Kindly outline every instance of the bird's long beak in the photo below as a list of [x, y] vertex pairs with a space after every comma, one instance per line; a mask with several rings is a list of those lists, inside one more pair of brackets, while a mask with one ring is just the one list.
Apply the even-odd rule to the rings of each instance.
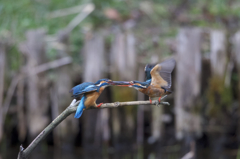
[[112, 81], [112, 83], [110, 84], [120, 86], [126, 86], [124, 87], [128, 86], [127, 87], [132, 85], [132, 83], [128, 81]]

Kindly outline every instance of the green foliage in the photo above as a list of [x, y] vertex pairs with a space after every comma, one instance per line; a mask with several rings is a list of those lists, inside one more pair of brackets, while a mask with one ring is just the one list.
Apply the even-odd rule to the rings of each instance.
[[214, 77], [210, 79], [209, 84], [208, 94], [208, 98], [210, 105], [209, 111], [209, 115], [213, 115], [214, 116], [218, 115], [218, 113], [222, 113], [221, 112], [224, 108], [227, 109], [231, 106], [232, 99], [232, 95], [231, 88], [225, 87], [224, 82], [221, 78], [215, 77]]
[[[143, 37], [138, 49], [138, 53], [142, 54], [148, 51], [154, 52], [159, 50], [152, 44], [152, 34], [148, 36], [145, 34], [146, 28], [158, 28], [161, 32], [161, 40], [159, 41], [162, 52], [170, 52], [164, 48], [165, 44], [162, 42], [167, 38], [172, 37], [176, 35], [177, 29], [181, 24], [177, 18], [182, 14], [186, 15], [186, 24], [203, 27], [224, 27], [224, 23], [229, 19], [235, 18], [234, 22], [239, 20], [240, 12], [240, 2], [235, 0], [230, 2], [226, 0], [209, 0], [187, 1], [187, 3], [180, 0], [152, 0], [148, 1], [138, 0], [107, 0], [103, 1], [97, 0], [84, 0], [80, 1], [74, 0], [70, 0], [66, 1], [62, 0], [51, 0], [53, 1], [43, 0], [39, 1], [23, 0], [16, 1], [12, 0], [7, 0], [5, 1], [0, 1], [0, 35], [9, 32], [14, 40], [15, 45], [11, 51], [12, 56], [10, 58], [19, 56], [17, 49], [18, 44], [25, 39], [25, 32], [30, 29], [43, 28], [47, 29], [47, 34], [57, 34], [58, 31], [66, 27], [76, 14], [55, 18], [48, 18], [49, 13], [59, 9], [63, 9], [92, 2], [95, 6], [95, 10], [76, 28], [72, 32], [70, 38], [70, 50], [71, 54], [74, 58], [75, 62], [80, 62], [79, 55], [80, 50], [83, 46], [84, 35], [82, 31], [84, 27], [94, 29], [110, 26], [117, 23], [105, 17], [104, 12], [107, 8], [115, 9], [119, 14], [122, 20], [119, 24], [133, 17], [131, 16], [134, 11], [140, 12], [140, 17], [137, 21], [137, 25], [134, 29], [135, 34]], [[17, 69], [21, 62], [9, 59], [11, 64], [10, 68]], [[56, 58], [56, 51], [52, 50], [47, 50], [47, 53], [50, 60]], [[146, 11], [141, 7], [145, 4], [149, 5]]]
[[113, 92], [113, 97], [114, 101], [124, 102], [125, 101], [131, 101], [135, 100], [136, 93], [135, 93], [136, 91], [135, 90], [131, 88], [121, 87], [117, 86], [119, 87], [115, 86], [117, 87], [112, 87], [112, 89], [114, 93]]
[[163, 4], [157, 4], [153, 6], [153, 8], [155, 12], [159, 17], [163, 18], [168, 17], [169, 13], [168, 10], [168, 6]]
[[8, 30], [11, 31], [14, 36], [18, 38], [23, 38], [25, 34], [23, 34], [26, 30], [36, 28], [41, 28], [39, 27], [45, 28], [49, 30], [49, 33], [55, 33], [60, 29], [66, 27], [66, 26], [74, 16], [70, 16], [58, 18], [48, 19], [47, 14], [55, 10], [70, 7], [72, 7], [76, 5], [80, 5], [78, 1], [76, 0], [64, 1], [60, 0], [46, 1], [48, 0], [39, 1], [23, 0], [17, 1], [9, 0], [7, 1], [1, 1], [0, 4], [0, 17], [1, 15], [0, 22], [0, 32], [4, 30]]
[[104, 14], [104, 10], [108, 8], [113, 8], [117, 10], [123, 18], [124, 17], [129, 15], [132, 8], [131, 9], [131, 4], [130, 7], [126, 1], [112, 0], [98, 1], [100, 0], [92, 0], [92, 1], [94, 4], [96, 9], [94, 11], [91, 15], [90, 17], [94, 27], [98, 27], [103, 26], [109, 22], [110, 20], [106, 18]]
[[74, 31], [76, 32], [75, 34], [71, 34], [70, 39], [70, 49], [69, 47], [70, 52], [73, 57], [77, 57], [72, 59], [75, 61], [73, 62], [80, 63], [82, 60], [79, 56], [80, 51], [82, 51], [79, 49], [83, 48], [84, 36], [84, 34], [78, 30]]
[[[126, 101], [135, 101], [136, 97], [136, 92], [137, 94], [136, 90], [132, 89], [133, 88], [121, 87], [117, 86], [115, 87], [111, 87], [113, 94], [113, 101], [125, 102]], [[124, 108], [128, 114], [134, 114], [134, 111], [136, 111], [136, 107], [130, 106], [132, 107], [128, 107]]]
[[[63, 17], [48, 19], [47, 15], [51, 12], [58, 9], [62, 9], [90, 2], [94, 3], [96, 8], [92, 14], [89, 17], [87, 21], [92, 23], [94, 27], [98, 27], [103, 26], [107, 24], [111, 24], [109, 19], [104, 16], [104, 9], [109, 8], [114, 8], [119, 12], [121, 16], [126, 18], [130, 16], [132, 10], [139, 9], [140, 4], [144, 1], [138, 0], [127, 1], [125, 0], [107, 0], [103, 1], [95, 0], [86, 0], [82, 1], [72, 0], [65, 1], [61, 0], [55, 0], [49, 1], [45, 0], [39, 1], [23, 0], [17, 1], [11, 0], [6, 1], [0, 1], [0, 32], [3, 30], [10, 30], [15, 36], [22, 37], [24, 32], [29, 29], [42, 27], [48, 29], [50, 33], [56, 33], [60, 29], [65, 27], [71, 20], [75, 15], [71, 15]], [[154, 19], [161, 23], [160, 21], [171, 20], [169, 18], [172, 14], [171, 10], [177, 9], [180, 5], [183, 5], [182, 11], [186, 12], [194, 18], [195, 24], [200, 26], [207, 25], [205, 22], [208, 21], [209, 24], [217, 20], [213, 17], [212, 21], [210, 21], [204, 17], [206, 13], [210, 16], [225, 17], [238, 17], [240, 14], [240, 2], [236, 1], [231, 1], [231, 3], [226, 0], [213, 0], [191, 1], [184, 5], [182, 3], [182, 1], [178, 0], [177, 1], [171, 0], [156, 0], [154, 1], [150, 1], [152, 5], [153, 13], [153, 19]], [[205, 18], [196, 18], [202, 16]]]
[[236, 159], [240, 159], [240, 148], [239, 146], [237, 153], [237, 155]]
[[239, 75], [237, 73], [233, 73], [232, 75], [232, 79], [233, 81], [238, 82], [239, 78]]

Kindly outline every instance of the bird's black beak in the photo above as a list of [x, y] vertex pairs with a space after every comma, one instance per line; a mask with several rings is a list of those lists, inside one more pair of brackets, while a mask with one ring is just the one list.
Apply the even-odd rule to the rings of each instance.
[[127, 81], [112, 81], [112, 85], [123, 86], [130, 86], [133, 84], [131, 82]]

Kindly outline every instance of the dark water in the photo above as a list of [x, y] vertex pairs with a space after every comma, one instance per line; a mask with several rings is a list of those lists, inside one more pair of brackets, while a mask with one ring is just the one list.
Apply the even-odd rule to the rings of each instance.
[[[41, 146], [35, 150], [32, 154], [30, 158], [35, 159], [80, 159], [78, 158], [85, 159], [178, 159], [182, 158], [185, 154], [182, 149], [181, 143], [175, 145], [169, 146], [147, 145], [140, 147], [131, 146], [119, 147], [118, 149], [112, 148], [104, 148], [102, 147], [90, 149], [92, 148], [85, 149], [79, 148], [67, 148], [55, 149], [49, 146]], [[239, 159], [240, 156], [237, 157], [238, 151], [237, 149], [213, 150], [209, 148], [202, 149], [202, 148], [196, 151], [196, 159]], [[10, 149], [2, 151], [1, 149], [0, 159], [16, 159], [18, 152], [18, 146]]]

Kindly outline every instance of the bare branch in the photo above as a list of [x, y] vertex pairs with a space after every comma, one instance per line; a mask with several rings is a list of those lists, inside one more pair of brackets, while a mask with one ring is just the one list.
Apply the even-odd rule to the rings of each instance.
[[94, 4], [90, 3], [90, 4], [85, 5], [82, 11], [83, 12], [81, 12], [68, 24], [67, 29], [70, 33], [79, 23], [80, 23], [92, 12], [95, 8]]
[[48, 14], [47, 15], [48, 18], [55, 18], [65, 16], [72, 14], [78, 13], [83, 9], [84, 5], [80, 5], [76, 6], [68, 8], [57, 10], [52, 12]]
[[18, 76], [15, 76], [12, 80], [7, 92], [7, 95], [3, 105], [3, 123], [5, 122], [5, 118], [9, 108], [12, 97], [14, 93], [15, 89], [16, 88], [19, 81], [22, 77], [21, 75], [16, 75]]
[[57, 68], [68, 64], [72, 63], [72, 58], [69, 56], [65, 57], [64, 57], [50, 62], [39, 65], [35, 67], [33, 72], [35, 73], [33, 74], [40, 74], [38, 73], [44, 72], [48, 70]]
[[2, 118], [4, 115], [3, 110], [2, 112], [3, 107], [2, 107], [4, 92], [4, 79], [5, 69], [5, 65], [6, 61], [5, 63], [6, 53], [6, 49], [3, 42], [0, 42], [0, 141], [1, 141], [3, 134], [3, 123], [4, 123], [2, 119]]
[[[59, 124], [66, 118], [71, 114], [75, 112], [80, 101], [76, 101], [75, 98], [70, 105], [56, 118], [37, 136], [25, 150], [20, 146], [20, 151], [18, 155], [18, 159], [24, 159], [28, 158], [30, 154], [40, 142], [41, 141]], [[94, 107], [87, 108], [90, 109], [96, 109], [111, 108], [115, 108], [121, 106], [125, 106], [142, 105], [146, 105], [150, 104], [150, 101], [132, 101], [128, 102], [120, 102], [108, 103], [102, 104], [100, 108]], [[152, 104], [159, 105], [159, 104], [163, 105], [171, 105], [167, 102], [161, 102], [159, 103], [158, 100], [154, 100], [153, 99]], [[161, 98], [161, 99], [165, 98], [165, 96]]]

